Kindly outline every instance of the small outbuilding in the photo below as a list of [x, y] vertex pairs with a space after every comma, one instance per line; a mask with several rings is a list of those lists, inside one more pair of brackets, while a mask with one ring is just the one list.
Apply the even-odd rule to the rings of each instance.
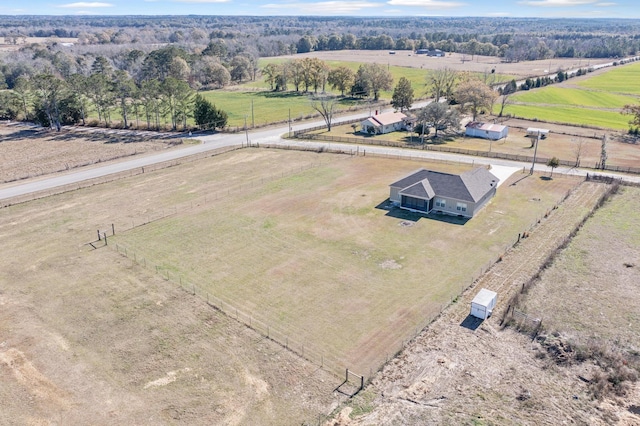
[[484, 320], [490, 317], [495, 306], [497, 301], [497, 293], [493, 291], [483, 288], [474, 298], [471, 303], [471, 310], [470, 315]]
[[466, 126], [465, 132], [466, 136], [482, 138], [492, 140], [498, 140], [507, 137], [508, 133], [508, 127], [503, 125], [487, 123], [477, 122], [469, 122]]
[[536, 137], [539, 135], [542, 139], [546, 139], [549, 133], [549, 129], [535, 128], [529, 127], [531, 128], [527, 128], [527, 136], [532, 137]]

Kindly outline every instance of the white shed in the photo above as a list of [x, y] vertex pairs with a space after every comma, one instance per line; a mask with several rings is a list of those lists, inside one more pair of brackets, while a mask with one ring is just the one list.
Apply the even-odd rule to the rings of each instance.
[[508, 127], [503, 125], [486, 123], [478, 122], [469, 122], [466, 126], [465, 134], [468, 136], [482, 138], [492, 140], [499, 140], [508, 137]]
[[480, 291], [471, 302], [471, 310], [470, 315], [482, 319], [487, 319], [492, 313], [497, 301], [497, 293], [493, 291], [484, 288], [480, 290]]

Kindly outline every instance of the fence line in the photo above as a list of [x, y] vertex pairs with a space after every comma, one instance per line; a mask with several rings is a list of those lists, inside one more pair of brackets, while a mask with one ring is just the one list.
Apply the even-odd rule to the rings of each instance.
[[254, 189], [257, 184], [262, 184], [319, 167], [324, 163], [321, 162], [313, 162], [305, 165], [260, 178], [249, 181], [233, 186], [228, 187], [224, 190], [205, 194], [191, 200], [158, 210], [125, 219], [121, 219], [113, 224], [117, 232], [124, 232], [176, 215], [181, 212], [188, 211], [206, 204], [219, 200], [248, 189]]
[[[211, 306], [285, 348], [338, 377], [342, 376], [346, 366], [342, 357], [331, 350], [319, 349], [308, 343], [304, 343], [290, 337], [295, 331], [288, 333], [270, 325], [267, 320], [245, 308], [238, 303], [207, 291], [197, 284], [171, 272], [171, 268], [156, 265], [145, 256], [118, 243], [109, 245], [119, 253], [129, 258], [134, 262], [161, 275], [166, 279], [176, 283], [187, 292], [204, 300]], [[425, 319], [413, 325], [410, 331], [401, 335], [393, 344], [389, 345], [391, 349], [369, 364], [369, 377], [363, 375], [362, 383], [369, 383], [375, 373], [399, 353], [427, 327], [439, 317], [451, 304], [456, 303], [459, 297], [476, 283], [495, 263], [500, 262], [505, 254], [519, 243], [522, 238], [526, 238], [531, 231], [569, 196], [571, 189], [559, 199], [555, 205], [544, 214], [535, 219], [527, 229], [504, 246], [504, 250], [482, 266], [467, 280], [459, 284], [459, 292], [453, 292], [445, 303], [438, 305], [436, 309], [427, 309], [432, 313], [425, 315]], [[156, 215], [149, 215], [138, 224], [133, 220], [130, 229], [177, 213], [185, 209], [185, 205], [164, 210]], [[269, 177], [267, 181], [319, 166], [312, 162], [311, 164]], [[186, 208], [193, 208], [193, 203], [199, 205], [203, 201], [219, 199], [217, 195], [206, 194], [198, 200], [194, 200]], [[237, 190], [228, 190], [221, 196], [227, 196]], [[111, 225], [110, 230], [114, 233], [119, 230]], [[252, 181], [248, 186], [256, 187]], [[124, 228], [120, 232], [128, 230]]]
[[[214, 308], [252, 329], [263, 336], [279, 344], [290, 351], [333, 374], [337, 377], [341, 376], [347, 367], [341, 356], [328, 349], [320, 349], [309, 343], [304, 343], [290, 337], [295, 331], [286, 332], [269, 324], [268, 320], [248, 309], [244, 308], [241, 304], [206, 290], [202, 286], [179, 275], [171, 272], [172, 268], [161, 266], [149, 261], [147, 257], [118, 243], [114, 246], [117, 252], [127, 257], [136, 263], [161, 275], [166, 279], [179, 285], [183, 290], [205, 301]], [[395, 342], [389, 346], [390, 350], [383, 354], [369, 365], [368, 376], [355, 373], [358, 377], [363, 376], [362, 384], [370, 382], [374, 374], [395, 357], [428, 326], [433, 322], [452, 304], [457, 302], [459, 297], [479, 280], [514, 247], [545, 218], [561, 203], [567, 198], [571, 191], [567, 191], [554, 206], [545, 213], [534, 220], [527, 229], [505, 245], [503, 250], [496, 256], [485, 263], [467, 280], [459, 285], [459, 291], [453, 292], [445, 302], [433, 309], [431, 315], [427, 315], [425, 319], [412, 326], [410, 331], [401, 335]]]
[[[395, 141], [341, 136], [333, 136], [321, 134], [314, 134], [309, 132], [326, 128], [326, 126], [320, 126], [295, 132], [294, 137], [301, 139], [346, 143], [361, 145], [379, 146], [403, 148], [419, 148], [423, 150], [443, 152], [473, 156], [501, 159], [529, 163], [533, 163], [534, 157], [515, 154], [511, 154], [496, 152], [472, 150], [461, 148], [444, 146], [423, 144], [410, 144]], [[595, 163], [593, 169], [627, 173], [640, 174], [640, 168], [636, 167], [625, 167], [608, 165], [602, 169], [601, 164]], [[567, 160], [559, 159], [559, 166], [574, 167], [580, 167], [576, 160]], [[546, 164], [550, 159], [538, 156], [534, 159], [536, 164]], [[339, 124], [348, 124], [355, 121], [351, 120]]]
[[162, 266], [154, 263], [145, 256], [119, 243], [108, 245], [118, 253], [128, 258], [137, 264], [160, 275], [167, 280], [179, 285], [184, 291], [203, 300], [210, 306], [224, 314], [228, 317], [237, 321], [252, 329], [264, 337], [277, 343], [288, 350], [338, 377], [343, 377], [346, 367], [343, 362], [333, 353], [329, 350], [323, 350], [309, 343], [301, 342], [289, 336], [293, 333], [287, 333], [269, 324], [261, 315], [242, 308], [226, 299], [209, 291], [192, 281], [186, 279], [182, 276], [171, 272], [171, 268]]

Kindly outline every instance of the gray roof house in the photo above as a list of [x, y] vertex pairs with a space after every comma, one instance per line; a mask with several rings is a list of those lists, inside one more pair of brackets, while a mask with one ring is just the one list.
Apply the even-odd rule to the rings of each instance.
[[483, 166], [457, 175], [421, 169], [390, 185], [390, 201], [401, 208], [408, 210], [426, 213], [433, 212], [462, 216], [472, 218], [495, 194], [499, 179]]

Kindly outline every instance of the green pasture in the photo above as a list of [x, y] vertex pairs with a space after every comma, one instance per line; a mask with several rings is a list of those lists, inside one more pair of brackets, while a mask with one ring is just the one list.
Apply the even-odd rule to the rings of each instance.
[[[559, 87], [549, 86], [515, 94], [511, 99], [517, 103], [506, 106], [504, 113], [524, 118], [575, 125], [593, 126], [625, 131], [629, 128], [629, 116], [619, 114], [624, 105], [637, 103], [640, 99], [635, 95], [640, 94], [640, 62], [610, 69], [597, 76], [592, 76], [570, 87]], [[499, 105], [494, 105], [494, 113], [499, 112]]]
[[550, 86], [535, 90], [523, 91], [514, 94], [511, 98], [513, 101], [532, 104], [563, 105], [585, 107], [617, 109], [621, 109], [624, 105], [636, 102], [637, 98], [629, 96], [601, 91], [587, 90]]
[[[560, 199], [576, 182], [566, 176], [547, 180], [532, 178], [521, 180], [517, 186], [502, 185], [497, 195], [477, 217], [466, 222], [450, 217], [422, 218], [416, 214], [379, 208], [389, 196], [388, 184], [420, 166], [451, 172], [461, 172], [467, 165], [419, 164], [409, 161], [371, 158], [329, 157], [280, 151], [246, 150], [190, 165], [188, 171], [212, 191], [223, 191], [225, 196], [200, 208], [184, 212], [117, 235], [113, 240], [159, 267], [160, 274], [167, 271], [226, 301], [251, 317], [263, 321], [298, 342], [334, 355], [355, 371], [367, 372], [376, 368], [410, 336], [456, 296], [525, 229]], [[324, 164], [281, 175], [282, 163], [292, 167], [303, 158], [309, 159]], [[178, 167], [175, 172], [186, 183], [191, 182]], [[234, 183], [247, 182], [240, 190]], [[532, 203], [534, 197], [542, 201]]]
[[[406, 78], [411, 82], [414, 91], [414, 95], [416, 99], [424, 98], [428, 97], [426, 85], [426, 77], [429, 70], [417, 68], [396, 66], [386, 66], [393, 77], [393, 86], [395, 86], [402, 76]], [[328, 60], [324, 62], [331, 68], [336, 68], [340, 66], [344, 66], [356, 72], [362, 63], [358, 62]], [[262, 78], [253, 82], [249, 82], [241, 85], [247, 87], [268, 90], [269, 88]], [[258, 66], [263, 67], [270, 63], [283, 63], [289, 59], [267, 58], [261, 58]], [[509, 81], [517, 77], [511, 75], [497, 74], [496, 77], [498, 81]], [[390, 100], [394, 90], [389, 91], [383, 91], [380, 95], [381, 99]], [[483, 78], [483, 73], [471, 73], [479, 78]], [[382, 62], [380, 65], [385, 66]]]
[[[585, 108], [565, 106], [550, 106], [530, 104], [526, 105], [513, 104], [505, 107], [504, 114], [509, 114], [513, 116], [534, 120], [569, 124], [583, 126], [591, 126], [619, 130], [627, 130], [629, 126], [629, 117], [613, 111], [607, 111]], [[499, 112], [499, 106], [494, 106], [494, 113]]]
[[590, 78], [577, 84], [587, 89], [599, 90], [611, 93], [620, 93], [625, 94], [640, 95], [640, 61], [622, 66], [615, 67], [604, 73]]
[[[302, 119], [318, 113], [311, 106], [311, 95], [293, 92], [249, 91], [248, 92], [217, 90], [215, 91], [200, 92], [204, 97], [229, 114], [228, 126], [233, 127], [243, 127], [246, 121], [248, 127], [257, 126], [278, 122], [287, 122], [290, 113], [292, 120]], [[344, 98], [339, 101], [338, 110], [346, 110], [357, 105], [358, 100]]]

